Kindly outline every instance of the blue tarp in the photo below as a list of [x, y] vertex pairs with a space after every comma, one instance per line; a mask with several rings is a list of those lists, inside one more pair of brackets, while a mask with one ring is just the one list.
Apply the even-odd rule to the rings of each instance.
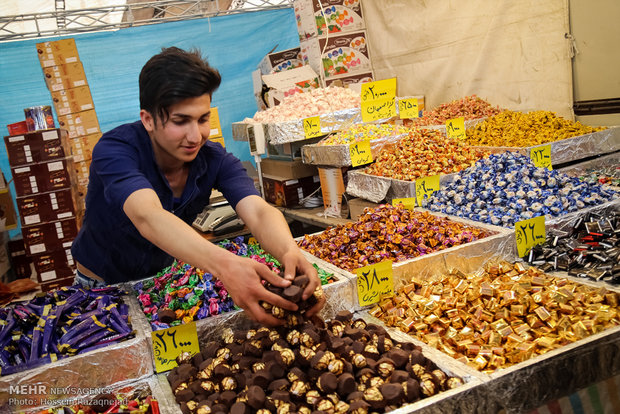
[[[138, 77], [140, 69], [149, 58], [160, 51], [162, 47], [175, 46], [186, 49], [197, 47], [222, 74], [222, 84], [213, 97], [213, 106], [217, 106], [227, 149], [242, 160], [251, 160], [247, 143], [232, 140], [231, 123], [253, 116], [257, 109], [254, 97], [251, 75], [262, 58], [277, 45], [277, 51], [299, 46], [295, 17], [293, 9], [279, 9], [137, 27], [115, 31], [75, 35], [76, 45], [85, 70], [100, 125], [103, 132], [123, 123], [139, 120]], [[24, 120], [23, 108], [40, 105], [51, 105], [51, 95], [45, 83], [36, 50], [36, 43], [60, 38], [50, 38], [4, 43], [0, 43], [0, 130], [7, 136], [6, 125]], [[5, 145], [0, 145], [0, 167], [9, 181], [11, 176]]]

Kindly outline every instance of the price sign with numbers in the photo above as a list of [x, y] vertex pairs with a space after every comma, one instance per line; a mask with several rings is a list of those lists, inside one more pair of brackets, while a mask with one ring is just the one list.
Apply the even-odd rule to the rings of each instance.
[[369, 102], [382, 99], [391, 98], [395, 98], [396, 94], [396, 78], [392, 78], [383, 80], [363, 83], [361, 89], [361, 100], [362, 104], [365, 102]]
[[458, 118], [451, 119], [446, 122], [446, 126], [447, 138], [460, 139], [465, 139], [465, 134], [464, 117], [460, 117]]
[[373, 160], [372, 154], [371, 152], [370, 141], [366, 140], [366, 141], [357, 142], [349, 145], [349, 150], [351, 161], [353, 167], [361, 165], [370, 164]]
[[425, 177], [416, 179], [415, 184], [415, 194], [418, 206], [422, 206], [422, 201], [426, 198], [430, 197], [432, 193], [440, 189], [440, 175], [434, 175], [436, 176]]
[[515, 233], [518, 255], [521, 257], [525, 256], [535, 245], [544, 243], [546, 239], [545, 220], [545, 216], [539, 216], [531, 219], [520, 221], [515, 224]]
[[403, 204], [403, 205], [406, 209], [413, 210], [416, 205], [416, 199], [414, 198], [396, 198], [392, 200], [392, 205], [396, 205], [399, 203]]
[[530, 158], [536, 167], [543, 168], [547, 168], [548, 170], [552, 170], [551, 149], [551, 144], [535, 147], [530, 150]]
[[405, 119], [418, 118], [419, 114], [418, 99], [416, 98], [411, 98], [407, 99], [401, 99], [398, 101], [399, 115], [400, 119]]
[[314, 138], [323, 135], [321, 131], [320, 120], [320, 116], [314, 116], [316, 117], [311, 117], [303, 119], [303, 125], [304, 133], [306, 138]]
[[182, 352], [190, 352], [192, 355], [200, 352], [195, 321], [190, 323], [152, 332], [151, 335], [154, 360], [156, 372], [161, 373], [169, 370], [177, 366], [176, 359]]
[[378, 302], [381, 297], [386, 297], [393, 296], [394, 292], [394, 288], [392, 276], [392, 260], [387, 260], [382, 262], [356, 269], [357, 281], [358, 299], [360, 306], [363, 306]]
[[388, 98], [380, 99], [368, 102], [362, 102], [361, 107], [362, 122], [370, 122], [390, 118], [396, 116], [395, 97], [390, 97]]

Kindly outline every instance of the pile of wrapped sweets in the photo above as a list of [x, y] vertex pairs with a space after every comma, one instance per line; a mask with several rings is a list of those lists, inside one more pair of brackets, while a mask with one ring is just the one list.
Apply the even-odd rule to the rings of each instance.
[[355, 92], [350, 89], [341, 87], [331, 86], [326, 88], [314, 89], [304, 93], [296, 94], [286, 97], [283, 100], [279, 105], [257, 112], [249, 122], [262, 123], [273, 123], [290, 121], [350, 109], [360, 108], [360, 94]]
[[490, 373], [523, 361], [620, 324], [618, 294], [602, 288], [592, 288], [560, 278], [552, 277], [533, 267], [528, 268], [522, 263], [500, 261], [489, 263], [474, 273], [466, 274], [455, 268], [447, 274], [431, 276], [423, 280], [412, 277], [408, 283], [398, 289], [395, 296], [383, 300], [369, 312], [386, 323], [412, 335], [458, 360], [479, 370]]
[[454, 179], [423, 201], [422, 206], [431, 210], [504, 227], [513, 227], [515, 222], [543, 215], [555, 217], [616, 199], [620, 194], [608, 188], [595, 184], [589, 184], [555, 170], [551, 171], [544, 168], [537, 168], [528, 157], [512, 152], [506, 152], [498, 155], [494, 154], [477, 162], [473, 166], [455, 174]]
[[317, 145], [321, 146], [328, 145], [337, 145], [348, 144], [356, 142], [389, 138], [393, 138], [401, 135], [406, 134], [411, 130], [407, 127], [389, 124], [356, 124], [330, 135], [320, 141]]
[[238, 413], [300, 413], [309, 414], [313, 412], [354, 413], [387, 412], [404, 405], [462, 385], [462, 380], [446, 373], [423, 355], [420, 348], [412, 343], [395, 341], [383, 327], [357, 319], [348, 311], [342, 311], [332, 320], [326, 323], [318, 318], [291, 329], [271, 329], [263, 327], [253, 330], [224, 333], [222, 340], [208, 342], [197, 355], [183, 354], [176, 360], [180, 364], [169, 373], [168, 380], [183, 413], [223, 412]]
[[473, 95], [442, 104], [430, 111], [425, 111], [422, 117], [412, 119], [412, 126], [421, 126], [442, 125], [451, 119], [462, 117], [466, 120], [478, 119], [495, 115], [501, 112], [501, 109], [494, 107], [485, 100]]
[[395, 206], [385, 204], [373, 209], [366, 209], [358, 221], [330, 227], [318, 234], [306, 235], [297, 244], [311, 254], [350, 272], [361, 267], [387, 260], [398, 262], [480, 239], [489, 236], [490, 232], [442, 217], [432, 215], [427, 212], [418, 212], [405, 209], [401, 203]]
[[75, 286], [58, 289], [36, 297], [29, 301], [13, 304], [0, 310], [0, 374], [6, 375], [40, 366], [68, 356], [80, 354], [126, 340], [134, 335], [129, 319], [129, 307], [121, 299], [125, 293], [116, 287], [86, 289]]
[[590, 127], [583, 124], [562, 118], [549, 111], [535, 111], [527, 113], [511, 111], [504, 111], [466, 130], [465, 141], [471, 145], [476, 145], [498, 147], [528, 147], [583, 135], [603, 130], [603, 127]]
[[527, 256], [528, 262], [544, 271], [564, 271], [573, 276], [599, 281], [604, 281], [614, 284], [620, 283], [620, 211], [609, 213], [601, 213], [589, 212], [576, 219], [569, 231], [552, 230], [543, 245], [534, 246]]
[[381, 151], [375, 162], [365, 169], [364, 173], [372, 175], [408, 181], [414, 181], [418, 178], [442, 174], [455, 173], [473, 165], [478, 160], [489, 154], [485, 150], [468, 146], [462, 142], [446, 139], [440, 132], [433, 130], [414, 130], [394, 144], [384, 147]]

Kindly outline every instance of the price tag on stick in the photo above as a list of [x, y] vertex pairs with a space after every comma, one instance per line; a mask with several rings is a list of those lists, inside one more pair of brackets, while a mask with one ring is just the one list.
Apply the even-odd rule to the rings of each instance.
[[418, 206], [422, 206], [422, 201], [426, 198], [430, 197], [432, 193], [440, 189], [440, 175], [434, 175], [436, 176], [425, 177], [416, 179], [415, 184], [415, 194]]
[[543, 168], [547, 168], [548, 170], [552, 170], [551, 149], [551, 144], [546, 144], [548, 145], [538, 146], [530, 149], [530, 158], [536, 167]]
[[321, 131], [320, 120], [320, 116], [314, 116], [316, 117], [311, 117], [303, 119], [303, 126], [305, 138], [309, 139], [310, 138], [314, 138], [323, 135]]
[[361, 165], [370, 164], [373, 160], [372, 154], [371, 152], [370, 141], [366, 140], [365, 141], [361, 141], [349, 145], [349, 149], [351, 161], [353, 167]]
[[408, 99], [401, 99], [398, 101], [399, 115], [400, 119], [404, 119], [419, 118], [419, 113], [418, 98], [410, 98]]
[[381, 297], [391, 297], [394, 293], [394, 288], [392, 274], [392, 260], [387, 260], [382, 262], [356, 269], [357, 279], [358, 300], [360, 307], [378, 302]]
[[446, 121], [446, 129], [447, 137], [453, 139], [460, 140], [465, 139], [465, 134], [464, 117], [456, 118]]
[[167, 371], [177, 366], [176, 359], [182, 352], [189, 352], [193, 355], [200, 352], [195, 321], [162, 330], [154, 331], [151, 334], [153, 354], [155, 363], [155, 370], [159, 373]]
[[517, 247], [517, 250], [519, 257], [524, 257], [536, 245], [544, 243], [546, 239], [545, 216], [543, 215], [515, 223], [515, 235]]

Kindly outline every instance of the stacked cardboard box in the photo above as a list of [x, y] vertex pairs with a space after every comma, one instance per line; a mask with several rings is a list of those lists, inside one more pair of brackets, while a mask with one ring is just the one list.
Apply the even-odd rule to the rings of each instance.
[[[37, 277], [44, 290], [49, 288], [51, 284], [71, 284], [74, 274], [74, 263], [70, 251], [71, 243], [77, 234], [78, 222], [76, 217], [75, 172], [67, 131], [63, 129], [50, 129], [18, 135], [5, 136], [4, 140], [15, 187], [17, 208], [20, 216], [25, 256], [31, 260], [37, 273]], [[27, 268], [19, 271], [26, 276]]]
[[38, 43], [36, 47], [45, 80], [52, 97], [53, 103], [60, 127], [68, 131], [70, 153], [73, 157], [73, 168], [72, 172], [75, 176], [76, 200], [76, 216], [81, 217], [85, 207], [85, 196], [87, 188], [89, 168], [93, 147], [101, 136], [101, 132], [87, 78], [73, 38], [69, 38], [56, 41]]
[[321, 77], [324, 81], [326, 86], [334, 85], [341, 86], [348, 86], [374, 80], [374, 78], [361, 0], [294, 0], [293, 5], [296, 17], [300, 42], [302, 64], [310, 65]]
[[293, 207], [299, 205], [301, 200], [310, 195], [320, 187], [320, 181], [317, 168], [313, 165], [305, 164], [300, 160], [278, 160], [270, 158], [266, 158], [261, 161], [261, 170], [263, 185], [265, 199], [269, 202], [283, 207]]

